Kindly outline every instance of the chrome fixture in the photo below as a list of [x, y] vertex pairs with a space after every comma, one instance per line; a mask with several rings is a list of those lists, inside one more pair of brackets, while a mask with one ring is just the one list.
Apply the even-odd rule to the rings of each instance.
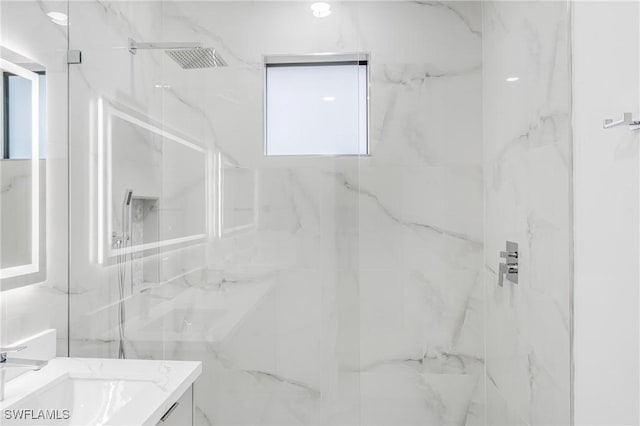
[[518, 285], [518, 244], [510, 241], [506, 241], [506, 251], [500, 251], [500, 257], [505, 259], [505, 262], [499, 264], [499, 285], [503, 286], [505, 276], [508, 281]]
[[124, 201], [127, 206], [129, 206], [131, 202], [132, 196], [133, 195], [132, 190], [126, 190], [125, 198]]
[[116, 260], [118, 265], [117, 272], [119, 297], [118, 308], [118, 322], [119, 336], [118, 359], [126, 359], [125, 340], [125, 326], [126, 322], [125, 297], [126, 274], [128, 262], [128, 254], [127, 250], [131, 245], [131, 206], [133, 194], [133, 190], [126, 189], [122, 204], [121, 229], [121, 236], [114, 235], [114, 242], [115, 248], [119, 250]]
[[605, 119], [603, 122], [603, 129], [607, 129], [615, 127], [622, 125], [628, 125], [631, 130], [640, 130], [640, 120], [634, 119], [632, 117], [632, 113], [628, 112], [625, 112], [622, 119], [615, 121], [612, 119]]
[[44, 361], [24, 359], [15, 358], [7, 359], [7, 353], [18, 352], [27, 348], [27, 346], [16, 346], [12, 347], [0, 347], [0, 401], [4, 401], [5, 381], [5, 368], [24, 368], [37, 371], [47, 365], [48, 361]]
[[68, 50], [67, 53], [67, 64], [71, 65], [72, 64], [81, 64], [82, 62], [82, 54], [81, 50]]
[[181, 67], [184, 69], [195, 69], [228, 66], [225, 60], [217, 53], [215, 49], [202, 47], [200, 42], [151, 42], [139, 43], [132, 39], [128, 39], [128, 49], [131, 54], [135, 55], [138, 50], [162, 50]]
[[122, 216], [121, 217], [121, 234], [119, 235], [115, 232], [112, 233], [112, 243], [113, 247], [117, 249], [126, 247], [126, 246], [130, 239], [130, 229], [131, 223], [130, 212], [133, 193], [132, 189], [126, 189], [122, 204], [121, 211]]

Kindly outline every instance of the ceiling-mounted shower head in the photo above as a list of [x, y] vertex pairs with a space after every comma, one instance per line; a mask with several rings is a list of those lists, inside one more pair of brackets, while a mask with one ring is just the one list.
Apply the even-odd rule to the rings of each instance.
[[180, 66], [184, 69], [192, 69], [218, 67], [227, 66], [227, 64], [217, 52], [211, 48], [203, 48], [200, 43], [188, 42], [151, 42], [139, 43], [132, 39], [128, 39], [128, 49], [130, 53], [134, 55], [141, 49], [148, 49], [165, 50], [166, 54], [170, 57]]
[[196, 48], [192, 49], [176, 49], [166, 50], [165, 53], [184, 69], [192, 69], [218, 67], [227, 66], [227, 63], [218, 55], [214, 49], [210, 48]]

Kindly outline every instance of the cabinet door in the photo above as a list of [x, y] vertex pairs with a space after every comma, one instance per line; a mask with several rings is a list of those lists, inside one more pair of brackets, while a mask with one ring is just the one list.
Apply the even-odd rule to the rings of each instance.
[[161, 419], [157, 426], [184, 426], [193, 425], [193, 384], [165, 414]]

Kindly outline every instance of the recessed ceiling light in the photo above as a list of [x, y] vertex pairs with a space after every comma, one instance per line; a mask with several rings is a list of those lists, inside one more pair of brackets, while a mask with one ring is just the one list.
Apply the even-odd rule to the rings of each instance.
[[310, 7], [315, 17], [322, 18], [330, 15], [331, 13], [330, 7], [331, 7], [329, 3], [323, 2], [318, 2], [311, 4], [311, 6]]
[[515, 82], [521, 79], [519, 78], [521, 77], [513, 76], [511, 77], [509, 77], [505, 79], [505, 81], [510, 82]]
[[54, 23], [58, 25], [65, 26], [69, 25], [68, 24], [68, 16], [62, 12], [58, 12], [52, 11], [53, 12], [48, 12], [47, 15], [51, 20]]
[[326, 102], [334, 101], [336, 98], [333, 96], [326, 96], [321, 99], [324, 101], [328, 101]]

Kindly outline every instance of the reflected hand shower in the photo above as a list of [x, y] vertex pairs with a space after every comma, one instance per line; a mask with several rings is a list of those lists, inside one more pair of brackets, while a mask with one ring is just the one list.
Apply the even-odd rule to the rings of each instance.
[[130, 205], [132, 197], [132, 190], [127, 190], [125, 196], [125, 202], [127, 206]]
[[117, 247], [119, 250], [117, 257], [118, 273], [118, 292], [119, 290], [118, 315], [119, 343], [118, 350], [118, 358], [122, 359], [126, 358], [126, 352], [124, 343], [125, 339], [125, 329], [126, 317], [124, 300], [125, 296], [124, 292], [126, 280], [127, 252], [126, 251], [127, 247], [130, 243], [131, 213], [131, 206], [133, 191], [126, 188], [122, 206], [121, 229], [121, 239], [118, 240]]

